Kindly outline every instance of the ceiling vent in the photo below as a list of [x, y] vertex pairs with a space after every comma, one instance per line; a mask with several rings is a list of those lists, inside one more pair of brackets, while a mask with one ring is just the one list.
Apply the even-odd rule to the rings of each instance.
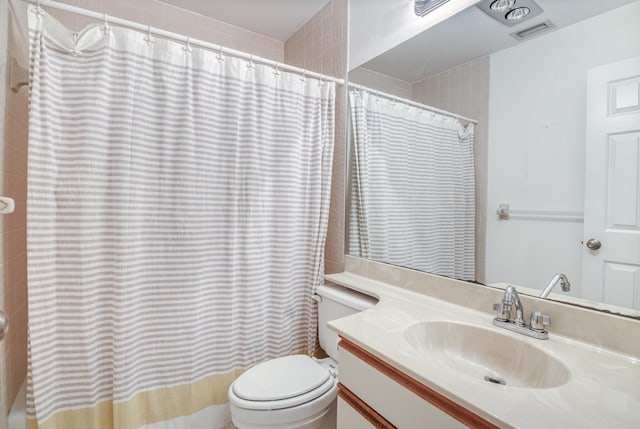
[[535, 37], [556, 27], [550, 20], [546, 20], [546, 21], [522, 30], [510, 34], [518, 40], [524, 40]]

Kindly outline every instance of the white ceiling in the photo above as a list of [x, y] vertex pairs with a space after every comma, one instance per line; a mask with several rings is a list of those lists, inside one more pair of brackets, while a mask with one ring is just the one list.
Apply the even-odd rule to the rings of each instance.
[[478, 0], [452, 0], [445, 3], [424, 17], [415, 16], [414, 7], [414, 0], [349, 0], [349, 64], [351, 69], [358, 67], [390, 49], [415, 36], [458, 13], [468, 7], [475, 4]]
[[237, 26], [284, 42], [309, 20], [313, 16], [327, 4], [329, 0], [159, 0], [162, 2]]
[[553, 31], [638, 0], [535, 0], [544, 10], [543, 14], [512, 27], [501, 24], [474, 6], [470, 7], [362, 65], [362, 67], [411, 83], [415, 82], [442, 71], [477, 58], [502, 50], [519, 43], [527, 43], [515, 39], [510, 34], [550, 19], [557, 27]]

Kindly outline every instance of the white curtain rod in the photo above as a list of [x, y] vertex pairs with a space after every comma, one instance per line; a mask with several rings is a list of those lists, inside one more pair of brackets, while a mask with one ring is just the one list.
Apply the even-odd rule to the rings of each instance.
[[288, 71], [310, 77], [326, 81], [333, 82], [340, 85], [344, 85], [345, 80], [307, 70], [243, 52], [179, 34], [156, 28], [136, 22], [120, 18], [110, 16], [90, 10], [51, 0], [22, 0], [39, 7], [48, 7], [68, 12], [118, 25], [153, 34], [166, 38], [187, 43], [205, 48], [213, 51], [267, 65], [275, 67], [279, 70]]
[[420, 108], [447, 116], [452, 117], [466, 121], [475, 124], [479, 123], [477, 120], [453, 113], [430, 106], [420, 103], [404, 98], [396, 96], [360, 85], [353, 83], [349, 83], [348, 86], [355, 89], [359, 90], [363, 90], [368, 92], [374, 95], [379, 96], [411, 106]]

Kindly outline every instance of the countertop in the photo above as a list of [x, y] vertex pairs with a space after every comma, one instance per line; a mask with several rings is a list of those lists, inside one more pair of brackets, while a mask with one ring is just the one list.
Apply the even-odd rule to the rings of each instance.
[[[528, 429], [551, 428], [640, 429], [640, 359], [593, 346], [553, 334], [551, 328], [549, 340], [539, 340], [492, 326], [492, 315], [347, 272], [325, 276], [328, 281], [360, 291], [380, 299], [373, 308], [329, 323], [330, 328], [343, 337], [367, 350], [392, 366], [500, 427]], [[568, 383], [552, 388], [532, 389], [491, 384], [481, 379], [476, 379], [425, 359], [405, 340], [404, 333], [407, 327], [422, 321], [445, 321], [443, 320], [474, 325], [516, 338], [542, 350], [564, 364], [572, 372]], [[629, 341], [640, 341], [637, 337]]]

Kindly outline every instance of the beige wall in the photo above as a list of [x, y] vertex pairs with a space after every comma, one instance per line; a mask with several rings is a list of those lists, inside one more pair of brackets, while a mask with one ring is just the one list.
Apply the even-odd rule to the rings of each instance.
[[10, 329], [4, 341], [4, 368], [7, 373], [6, 392], [6, 407], [10, 405], [15, 397], [26, 374], [27, 356], [27, 282], [26, 259], [26, 201], [28, 122], [26, 86], [17, 93], [8, 90], [4, 119], [8, 122], [5, 129], [3, 146], [4, 158], [2, 166], [3, 186], [2, 194], [12, 197], [16, 204], [15, 213], [2, 217], [3, 229], [3, 271], [5, 306], [10, 322]]
[[[346, 79], [347, 65], [348, 0], [332, 0], [285, 43], [285, 63], [337, 77]], [[325, 248], [325, 273], [343, 272], [344, 263], [345, 203], [346, 115], [346, 86], [337, 86], [335, 140], [328, 236]]]
[[487, 191], [487, 160], [488, 138], [489, 96], [489, 57], [483, 57], [449, 69], [413, 84], [412, 97], [415, 101], [478, 120], [475, 132], [474, 154], [475, 158], [476, 184], [476, 280], [481, 282], [485, 280], [486, 211]]
[[386, 75], [360, 67], [359, 67], [349, 72], [349, 81], [373, 89], [404, 98], [411, 99], [413, 86], [412, 84]]
[[9, 88], [8, 68], [10, 61], [8, 45], [11, 25], [7, 17], [8, 13], [5, 1], [0, 8], [2, 33], [0, 39], [0, 136], [2, 140], [2, 162], [0, 163], [1, 195], [12, 197], [16, 204], [15, 213], [1, 216], [2, 243], [0, 263], [0, 309], [4, 310], [10, 321], [10, 328], [6, 337], [0, 345], [0, 403], [0, 429], [5, 427], [8, 410], [15, 397], [26, 374], [27, 352], [27, 285], [26, 262], [26, 179], [27, 157], [27, 94], [25, 86], [17, 93]]

